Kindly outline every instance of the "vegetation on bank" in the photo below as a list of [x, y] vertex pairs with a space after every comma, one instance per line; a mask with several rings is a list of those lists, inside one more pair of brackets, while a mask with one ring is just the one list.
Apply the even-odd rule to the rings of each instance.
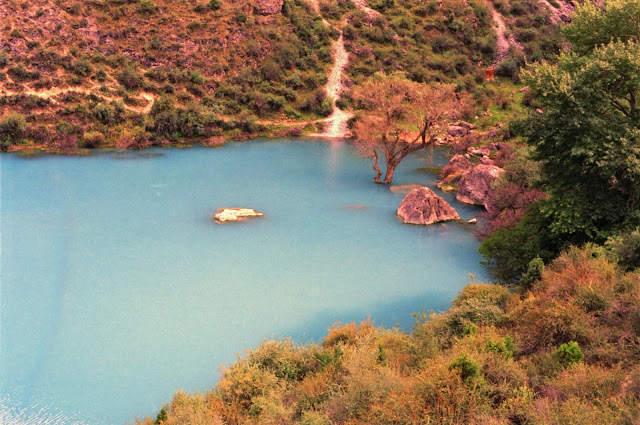
[[503, 286], [473, 282], [461, 291], [448, 311], [438, 314], [418, 315], [412, 333], [376, 328], [369, 322], [333, 326], [320, 344], [297, 345], [289, 340], [266, 341], [224, 370], [217, 386], [206, 393], [187, 394], [180, 391], [155, 417], [137, 421], [142, 424], [407, 424], [635, 424], [640, 416], [640, 271], [627, 272], [616, 261], [615, 255], [600, 247], [588, 245], [581, 249], [572, 248], [562, 254], [545, 269], [529, 290], [511, 292]]
[[[489, 10], [482, 1], [454, 2], [373, 1], [368, 4], [376, 13], [369, 15], [347, 0], [319, 1], [319, 15], [307, 0], [284, 0], [281, 13], [264, 16], [256, 0], [172, 2], [165, 0], [138, 0], [70, 1], [36, 0], [32, 2], [1, 0], [6, 15], [0, 47], [0, 150], [31, 148], [67, 153], [82, 148], [113, 146], [124, 149], [199, 141], [215, 145], [224, 139], [241, 139], [258, 136], [296, 136], [320, 131], [321, 120], [333, 111], [324, 89], [332, 57], [332, 44], [338, 33], [323, 23], [322, 17], [342, 31], [350, 58], [345, 77], [348, 89], [343, 95], [339, 107], [358, 108], [351, 98], [349, 87], [358, 87], [376, 72], [393, 73], [401, 70], [409, 80], [420, 83], [451, 82], [459, 93], [471, 93], [481, 112], [506, 101], [496, 88], [484, 82], [484, 68], [496, 58], [495, 39]], [[521, 12], [503, 11], [507, 23], [529, 28], [529, 20], [539, 33], [556, 33], [545, 5], [531, 0]], [[536, 61], [558, 51], [559, 44], [550, 43], [543, 54], [519, 54], [517, 63], [505, 61], [508, 71], [498, 73], [516, 79], [524, 57]], [[158, 100], [164, 103], [164, 110], [151, 109]], [[543, 36], [535, 36], [530, 43], [542, 43]], [[17, 117], [22, 125], [12, 128]]]
[[[506, 143], [493, 160], [505, 167], [504, 177], [492, 188], [487, 205], [488, 220], [477, 232], [483, 239], [481, 250], [493, 275], [501, 282], [518, 282], [511, 287], [473, 282], [463, 289], [446, 313], [418, 315], [412, 333], [375, 328], [370, 322], [334, 326], [321, 343], [300, 346], [288, 340], [266, 341], [224, 370], [219, 384], [204, 394], [179, 393], [154, 417], [137, 422], [147, 424], [260, 424], [283, 423], [320, 424], [581, 424], [586, 423], [637, 424], [640, 417], [640, 212], [638, 202], [640, 127], [640, 53], [638, 46], [640, 7], [637, 0], [610, 0], [602, 10], [588, 4], [578, 7], [572, 23], [563, 30], [571, 48], [551, 63], [532, 64], [522, 75], [529, 88], [519, 99], [525, 114], [506, 101], [504, 109], [517, 117], [501, 135]], [[452, 147], [460, 152], [479, 141], [471, 134]], [[387, 113], [406, 126], [405, 114]], [[512, 14], [518, 7], [523, 3], [510, 2]]]

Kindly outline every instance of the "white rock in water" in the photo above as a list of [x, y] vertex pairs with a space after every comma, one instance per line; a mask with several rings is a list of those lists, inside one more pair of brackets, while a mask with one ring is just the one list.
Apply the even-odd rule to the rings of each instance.
[[242, 220], [248, 217], [261, 217], [265, 215], [252, 209], [246, 208], [225, 208], [218, 211], [214, 216], [215, 220], [219, 222], [237, 221]]

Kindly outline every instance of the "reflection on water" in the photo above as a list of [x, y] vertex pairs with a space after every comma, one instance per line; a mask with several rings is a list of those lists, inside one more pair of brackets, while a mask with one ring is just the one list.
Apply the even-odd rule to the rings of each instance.
[[[0, 397], [0, 424], [5, 425], [90, 425], [85, 422], [81, 421], [58, 410], [53, 405], [46, 405], [36, 401], [24, 404], [11, 399], [7, 394]], [[21, 405], [25, 405], [28, 407], [16, 407]]]
[[[299, 340], [319, 340], [334, 321], [364, 320], [370, 314], [375, 323], [411, 329], [413, 311], [444, 309], [473, 272], [481, 281], [485, 275], [478, 264], [477, 243], [464, 226], [454, 223], [425, 227], [401, 225], [395, 211], [403, 195], [373, 183], [370, 162], [355, 155], [353, 149], [344, 143], [279, 141], [228, 144], [219, 149], [148, 150], [141, 161], [119, 161], [110, 153], [88, 157], [45, 157], [28, 161], [14, 155], [0, 155], [1, 194], [1, 288], [0, 423], [63, 423], [116, 424], [155, 413], [179, 387], [187, 391], [206, 390], [218, 380], [218, 366], [234, 361], [236, 354], [261, 342], [265, 337], [290, 335]], [[221, 207], [249, 207], [265, 213], [264, 219], [230, 225], [213, 225], [209, 216]], [[426, 163], [424, 156], [412, 155], [399, 166], [394, 184], [435, 184], [435, 176], [411, 172]], [[456, 208], [465, 221], [479, 210], [456, 203], [455, 196], [435, 190]], [[435, 150], [434, 162], [446, 161], [441, 151]], [[139, 151], [115, 156], [139, 158]]]

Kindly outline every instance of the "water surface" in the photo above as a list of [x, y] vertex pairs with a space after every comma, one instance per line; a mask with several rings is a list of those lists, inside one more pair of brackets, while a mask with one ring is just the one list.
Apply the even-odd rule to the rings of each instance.
[[[233, 362], [237, 354], [260, 343], [263, 338], [289, 335], [299, 341], [319, 340], [334, 321], [364, 320], [369, 314], [377, 325], [411, 327], [413, 311], [445, 309], [473, 272], [480, 280], [486, 276], [478, 264], [477, 243], [462, 224], [449, 223], [426, 227], [400, 224], [395, 213], [402, 196], [374, 183], [369, 161], [356, 156], [349, 145], [320, 141], [263, 141], [229, 144], [222, 148], [160, 149], [123, 154], [105, 153], [87, 157], [48, 157], [25, 159], [12, 154], [0, 156], [1, 228], [0, 422], [8, 424], [41, 423], [121, 424], [156, 412], [179, 387], [187, 391], [206, 390], [218, 380], [220, 365]], [[406, 158], [397, 171], [395, 184], [419, 183], [435, 187], [436, 177], [415, 170], [427, 165], [425, 152]], [[267, 217], [243, 223], [214, 224], [210, 216], [220, 207], [251, 207]], [[465, 220], [474, 216], [479, 210], [457, 203], [451, 194], [444, 194]], [[435, 151], [436, 164], [446, 161], [442, 151]]]

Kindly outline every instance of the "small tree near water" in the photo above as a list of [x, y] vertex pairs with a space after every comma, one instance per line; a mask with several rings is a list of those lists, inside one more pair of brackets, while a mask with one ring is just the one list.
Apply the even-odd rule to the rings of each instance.
[[[408, 154], [433, 144], [437, 138], [447, 131], [447, 123], [458, 118], [468, 101], [466, 96], [455, 92], [453, 85], [439, 84], [421, 84], [408, 80], [400, 73], [389, 75], [378, 73], [361, 86], [355, 89], [352, 96], [362, 110], [354, 128], [356, 145], [360, 152], [374, 161], [373, 168], [376, 172], [374, 182], [387, 185], [392, 182], [395, 169]], [[383, 179], [378, 159], [383, 155], [386, 163], [386, 171]]]

